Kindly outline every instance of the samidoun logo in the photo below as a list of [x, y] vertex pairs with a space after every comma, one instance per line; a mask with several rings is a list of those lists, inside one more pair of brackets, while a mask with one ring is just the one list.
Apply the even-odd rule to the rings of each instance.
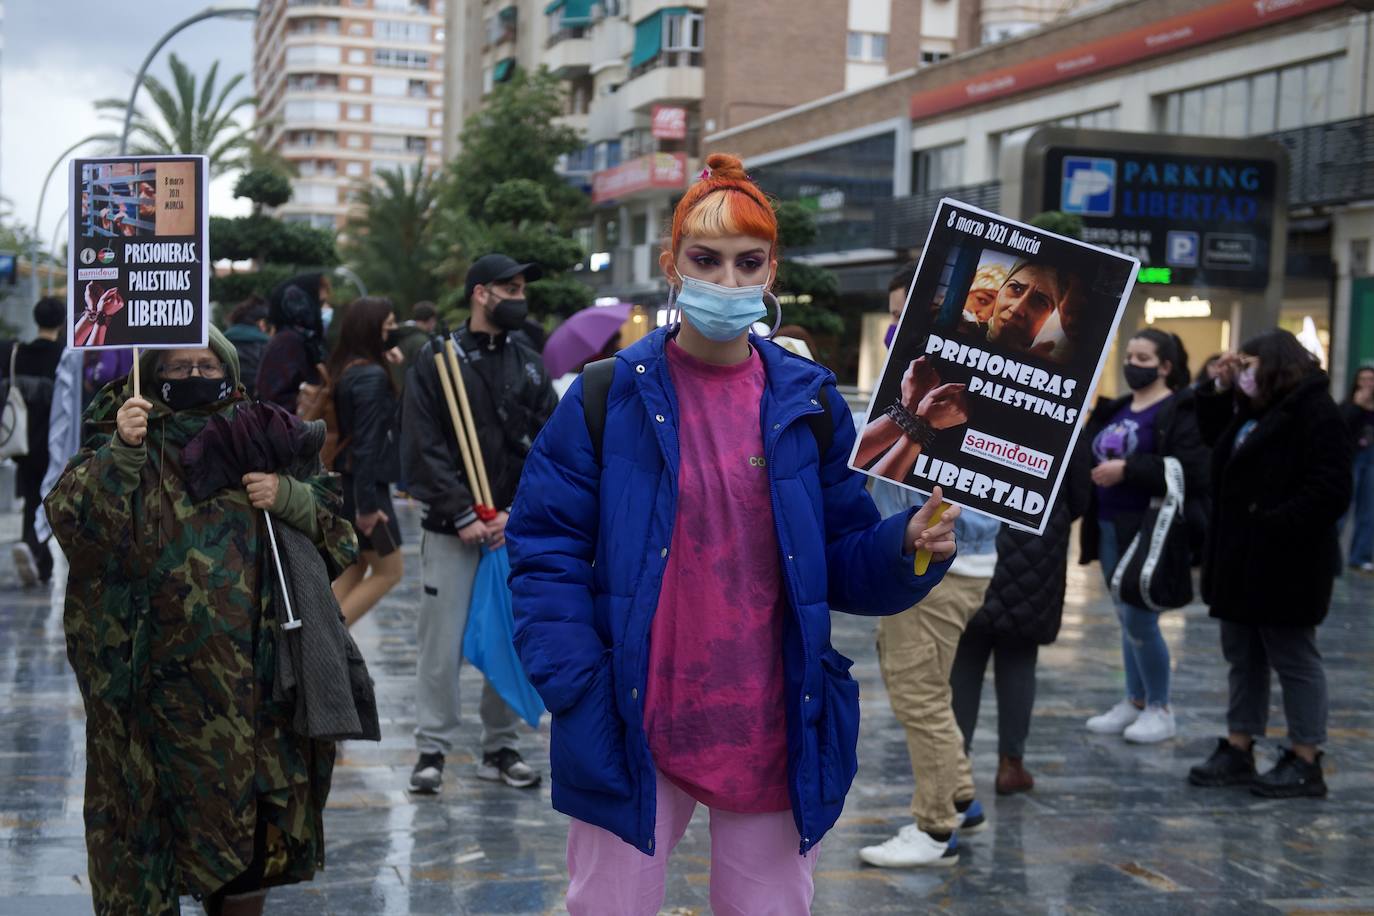
[[1043, 479], [1047, 478], [1053, 463], [1053, 456], [1008, 441], [970, 428], [966, 430], [960, 451]]
[[1061, 208], [1064, 212], [1093, 216], [1110, 216], [1114, 214], [1114, 189], [1117, 173], [1115, 160], [1090, 157], [1066, 157], [1063, 162], [1063, 170], [1061, 190]]
[[110, 248], [102, 248], [99, 253], [98, 258], [101, 264], [110, 264], [114, 262], [116, 257], [114, 250]]

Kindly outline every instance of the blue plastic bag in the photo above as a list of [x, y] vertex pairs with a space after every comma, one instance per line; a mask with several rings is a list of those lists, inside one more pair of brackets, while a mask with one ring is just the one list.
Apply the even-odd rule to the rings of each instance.
[[471, 664], [483, 672], [487, 680], [512, 709], [533, 728], [538, 726], [539, 720], [545, 709], [539, 696], [528, 680], [513, 643], [513, 617], [512, 598], [508, 583], [510, 566], [506, 548], [502, 546], [494, 550], [484, 549], [475, 578], [462, 645], [463, 654]]

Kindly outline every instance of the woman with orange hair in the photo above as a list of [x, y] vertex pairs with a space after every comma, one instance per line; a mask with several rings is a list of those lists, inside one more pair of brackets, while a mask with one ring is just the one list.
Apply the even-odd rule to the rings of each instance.
[[[856, 439], [852, 419], [829, 371], [751, 333], [777, 269], [777, 226], [773, 208], [733, 156], [715, 154], [675, 210], [670, 244], [659, 258], [682, 322], [656, 331], [575, 382], [534, 445], [508, 525], [517, 645], [527, 673], [552, 714], [551, 761], [554, 807], [570, 816], [568, 911], [575, 914], [656, 914], [663, 904], [666, 863], [699, 802], [711, 810], [711, 905], [716, 914], [792, 914], [809, 912], [818, 844], [837, 819], [857, 768], [858, 692], [846, 659], [830, 646], [829, 611], [890, 615], [915, 604], [941, 579], [954, 553], [954, 507], [928, 528], [939, 494], [922, 509], [883, 520], [847, 460]], [[936, 561], [923, 576], [914, 574], [913, 554], [928, 548]]]

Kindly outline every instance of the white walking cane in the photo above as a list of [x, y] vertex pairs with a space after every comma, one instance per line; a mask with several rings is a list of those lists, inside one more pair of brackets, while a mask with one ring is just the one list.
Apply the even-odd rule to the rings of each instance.
[[279, 550], [270, 514], [267, 510], [263, 510], [275, 566], [282, 593], [287, 619], [280, 627], [284, 630], [294, 630], [302, 627], [302, 622], [295, 618], [291, 604], [287, 582], [285, 578]]

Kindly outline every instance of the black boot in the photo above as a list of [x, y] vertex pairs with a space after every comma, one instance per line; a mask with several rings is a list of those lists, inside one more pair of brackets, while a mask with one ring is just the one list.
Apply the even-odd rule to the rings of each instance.
[[1284, 748], [1276, 765], [1269, 771], [1256, 777], [1251, 786], [1252, 794], [1269, 798], [1326, 797], [1327, 791], [1321, 767], [1321, 754], [1317, 753], [1315, 761], [1309, 764], [1288, 748]]
[[1257, 776], [1252, 749], [1244, 752], [1225, 739], [1218, 740], [1218, 746], [1205, 762], [1190, 769], [1187, 780], [1194, 786], [1215, 787], [1250, 784]]

